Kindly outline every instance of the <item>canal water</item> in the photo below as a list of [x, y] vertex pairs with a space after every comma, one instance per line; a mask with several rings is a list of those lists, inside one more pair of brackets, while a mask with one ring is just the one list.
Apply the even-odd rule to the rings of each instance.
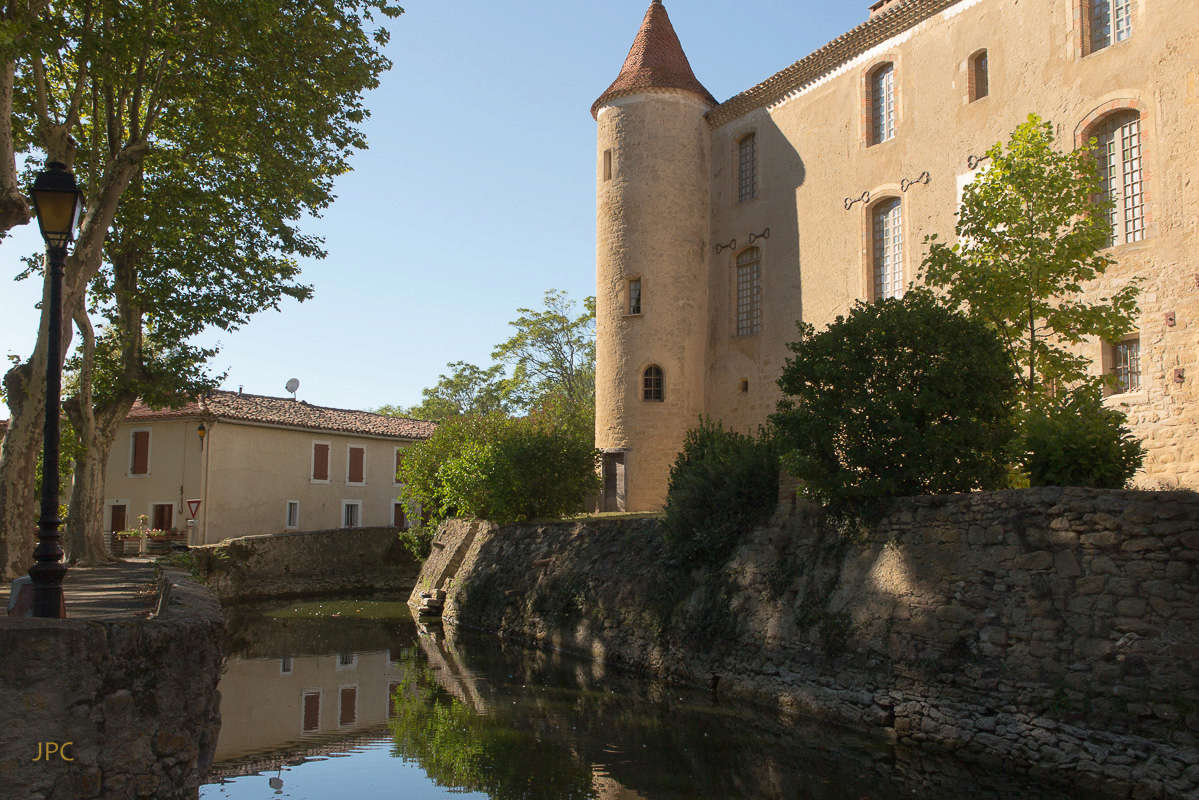
[[222, 727], [210, 783], [199, 790], [203, 800], [286, 798], [294, 800], [421, 800], [440, 798], [510, 800], [674, 800], [751, 798], [755, 800], [891, 800], [899, 798], [1014, 798], [1044, 800], [1082, 796], [1044, 785], [1054, 777], [1033, 780], [885, 744], [818, 722], [783, 725], [764, 713], [705, 692], [685, 690], [608, 671], [595, 663], [510, 647], [482, 637], [447, 638], [438, 626], [418, 625], [402, 602], [311, 601], [231, 613], [232, 653], [220, 684]]

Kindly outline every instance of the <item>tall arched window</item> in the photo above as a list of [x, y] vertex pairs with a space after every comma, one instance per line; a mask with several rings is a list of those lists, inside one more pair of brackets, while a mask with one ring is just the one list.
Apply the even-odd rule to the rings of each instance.
[[747, 249], [738, 255], [736, 263], [737, 276], [737, 308], [736, 329], [738, 337], [759, 334], [761, 327], [761, 252], [757, 247]]
[[886, 63], [876, 68], [870, 74], [868, 83], [870, 94], [869, 102], [871, 127], [869, 144], [874, 145], [894, 138], [896, 125], [895, 80], [894, 64]]
[[1097, 154], [1101, 178], [1112, 204], [1109, 214], [1112, 231], [1110, 242], [1112, 246], [1142, 240], [1145, 232], [1145, 216], [1142, 169], [1142, 151], [1139, 113], [1131, 110], [1109, 115], [1098, 122], [1091, 131], [1098, 144]]
[[1105, 48], [1116, 42], [1122, 41], [1130, 37], [1132, 29], [1132, 0], [1084, 0], [1087, 21], [1089, 28], [1089, 35], [1087, 43], [1087, 52], [1094, 52]]
[[738, 201], [743, 202], [757, 197], [756, 166], [756, 136], [751, 132], [738, 141]]
[[889, 198], [879, 202], [872, 208], [872, 242], [873, 300], [879, 300], [902, 296], [903, 292], [903, 253], [902, 210], [900, 198]]
[[662, 369], [656, 365], [650, 365], [645, 370], [643, 374], [643, 401], [661, 402], [664, 401], [664, 375]]

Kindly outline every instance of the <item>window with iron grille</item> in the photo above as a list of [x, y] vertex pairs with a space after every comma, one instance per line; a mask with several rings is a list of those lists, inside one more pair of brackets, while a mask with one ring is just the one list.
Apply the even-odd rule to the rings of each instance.
[[901, 200], [894, 198], [880, 202], [873, 210], [873, 262], [874, 288], [873, 299], [878, 300], [903, 296], [903, 246]]
[[1118, 393], [1125, 393], [1139, 390], [1141, 385], [1140, 350], [1139, 336], [1121, 341], [1112, 345], [1112, 370], [1116, 379], [1116, 386], [1114, 391]]
[[745, 336], [759, 333], [761, 326], [761, 310], [760, 249], [750, 248], [737, 256], [737, 336]]
[[291, 529], [295, 529], [299, 527], [300, 502], [296, 501], [287, 501], [286, 508], [286, 528]]
[[343, 501], [343, 528], [357, 528], [361, 526], [361, 501]]
[[1130, 37], [1132, 29], [1132, 0], [1090, 0], [1090, 12], [1089, 16], [1090, 32], [1089, 53], [1108, 47], [1115, 42], [1124, 41]]
[[643, 376], [643, 401], [649, 401], [660, 402], [664, 401], [664, 377], [662, 369], [654, 364], [645, 369]]
[[738, 146], [739, 156], [739, 166], [738, 199], [742, 202], [755, 198], [757, 194], [756, 171], [756, 135], [751, 133], [741, 139]]
[[873, 71], [871, 78], [871, 121], [872, 125], [871, 144], [876, 144], [892, 139], [895, 134], [895, 111], [894, 68], [892, 64], [886, 64]]
[[1139, 113], [1132, 111], [1112, 115], [1101, 122], [1096, 134], [1100, 174], [1111, 202], [1108, 214], [1112, 229], [1110, 242], [1112, 246], [1143, 240], [1145, 231], [1142, 167], [1142, 152]]

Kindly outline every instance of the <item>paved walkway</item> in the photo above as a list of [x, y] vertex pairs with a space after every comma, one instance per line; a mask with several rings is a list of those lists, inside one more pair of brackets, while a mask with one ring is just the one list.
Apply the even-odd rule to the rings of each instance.
[[[146, 616], [151, 610], [156, 597], [155, 570], [151, 559], [131, 558], [111, 565], [71, 568], [64, 579], [64, 598], [68, 618], [97, 620]], [[7, 607], [11, 584], [5, 584], [0, 589], [0, 615]]]

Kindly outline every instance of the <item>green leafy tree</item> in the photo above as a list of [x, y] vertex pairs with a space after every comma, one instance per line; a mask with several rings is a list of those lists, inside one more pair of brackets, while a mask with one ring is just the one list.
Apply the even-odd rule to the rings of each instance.
[[497, 364], [485, 369], [463, 361], [456, 361], [448, 364], [449, 374], [442, 374], [434, 387], [424, 389], [422, 403], [408, 408], [385, 406], [377, 409], [377, 413], [434, 421], [441, 421], [455, 416], [500, 413], [510, 413], [521, 404], [514, 391], [511, 381], [506, 377], [503, 365]]
[[699, 427], [687, 431], [681, 451], [671, 469], [664, 521], [665, 535], [677, 557], [683, 562], [716, 565], [725, 562], [743, 536], [768, 520], [777, 504], [779, 484], [779, 453], [772, 439], [763, 433], [753, 437], [728, 430], [706, 418], [701, 418]]
[[1102, 275], [1113, 261], [1103, 251], [1112, 236], [1105, 209], [1106, 193], [1099, 177], [1092, 145], [1066, 154], [1055, 149], [1053, 126], [1033, 114], [1013, 132], [1007, 145], [995, 144], [988, 152], [990, 168], [965, 188], [957, 229], [958, 242], [949, 245], [929, 236], [930, 249], [923, 265], [923, 282], [943, 292], [950, 303], [985, 321], [995, 330], [1021, 380], [1024, 406], [1030, 410], [1046, 401], [1054, 385], [1073, 385], [1085, 379], [1088, 360], [1069, 348], [1092, 336], [1114, 341], [1132, 329], [1136, 308], [1137, 287], [1131, 284], [1093, 303], [1083, 298], [1083, 285]]
[[1125, 425], [1125, 416], [1119, 410], [1104, 407], [1098, 386], [1085, 385], [1067, 395], [1053, 400], [1028, 417], [1018, 443], [1017, 462], [1028, 475], [1031, 486], [1079, 486], [1113, 489], [1124, 488], [1143, 463], [1145, 452], [1140, 442]]
[[784, 396], [771, 420], [777, 432], [785, 466], [803, 482], [806, 492], [836, 513], [868, 518], [882, 514], [890, 497], [1001, 488], [1007, 483], [1007, 451], [1015, 432], [1013, 415], [1018, 387], [999, 339], [980, 321], [944, 307], [928, 290], [914, 289], [901, 298], [857, 304], [847, 316], [839, 317], [819, 334], [810, 324], [800, 323], [800, 339], [788, 346], [794, 355], [788, 359], [779, 382]]
[[510, 418], [500, 414], [451, 418], [442, 423], [429, 439], [408, 449], [401, 467], [402, 500], [411, 519], [421, 518], [424, 526], [431, 527], [451, 516], [480, 517], [500, 524], [539, 518], [555, 517], [582, 510], [586, 496], [596, 488], [596, 452], [589, 443], [561, 427], [538, 417]]
[[[180, 241], [200, 230], [197, 217], [167, 214], [208, 192], [224, 199], [236, 215], [257, 215], [261, 236], [237, 242], [247, 251], [266, 239], [274, 253], [300, 253], [320, 246], [299, 233], [295, 223], [330, 202], [333, 178], [347, 169], [350, 153], [366, 144], [360, 127], [367, 114], [362, 97], [390, 64], [380, 51], [388, 32], [375, 26], [374, 15], [394, 17], [402, 10], [387, 0], [333, 0], [318, 7], [296, 0], [187, 0], [166, 5], [148, 0], [71, 0], [53, 4], [31, 4], [23, 22], [34, 45], [14, 49], [13, 152], [37, 152], [75, 167], [88, 209], [65, 270], [63, 339], [68, 343], [89, 286], [101, 271], [110, 247], [115, 260], [129, 254], [107, 238], [113, 229], [132, 239], [157, 225]], [[23, 570], [28, 560], [33, 514], [30, 474], [39, 443], [43, 399], [36, 388], [44, 383], [47, 366], [44, 324], [32, 356], [4, 376], [13, 419], [0, 459], [0, 524], [5, 536], [4, 568], [11, 575]], [[228, 216], [209, 221], [204, 233], [222, 242], [233, 238], [223, 226]], [[172, 286], [184, 296], [193, 286], [185, 275]], [[134, 186], [130, 211], [118, 220], [129, 187]], [[153, 205], [157, 216], [133, 214], [135, 203], [143, 213]], [[4, 191], [4, 167], [0, 165], [0, 192]], [[141, 278], [150, 275], [142, 259]], [[192, 184], [176, 180], [191, 174]], [[268, 194], [276, 204], [260, 202]]]
[[518, 318], [509, 323], [515, 333], [493, 350], [492, 357], [512, 368], [512, 385], [528, 408], [537, 409], [578, 429], [593, 428], [595, 388], [595, 298], [590, 296], [584, 300], [582, 313], [577, 313], [574, 302], [562, 290], [547, 290], [544, 296], [544, 309], [518, 308]]

